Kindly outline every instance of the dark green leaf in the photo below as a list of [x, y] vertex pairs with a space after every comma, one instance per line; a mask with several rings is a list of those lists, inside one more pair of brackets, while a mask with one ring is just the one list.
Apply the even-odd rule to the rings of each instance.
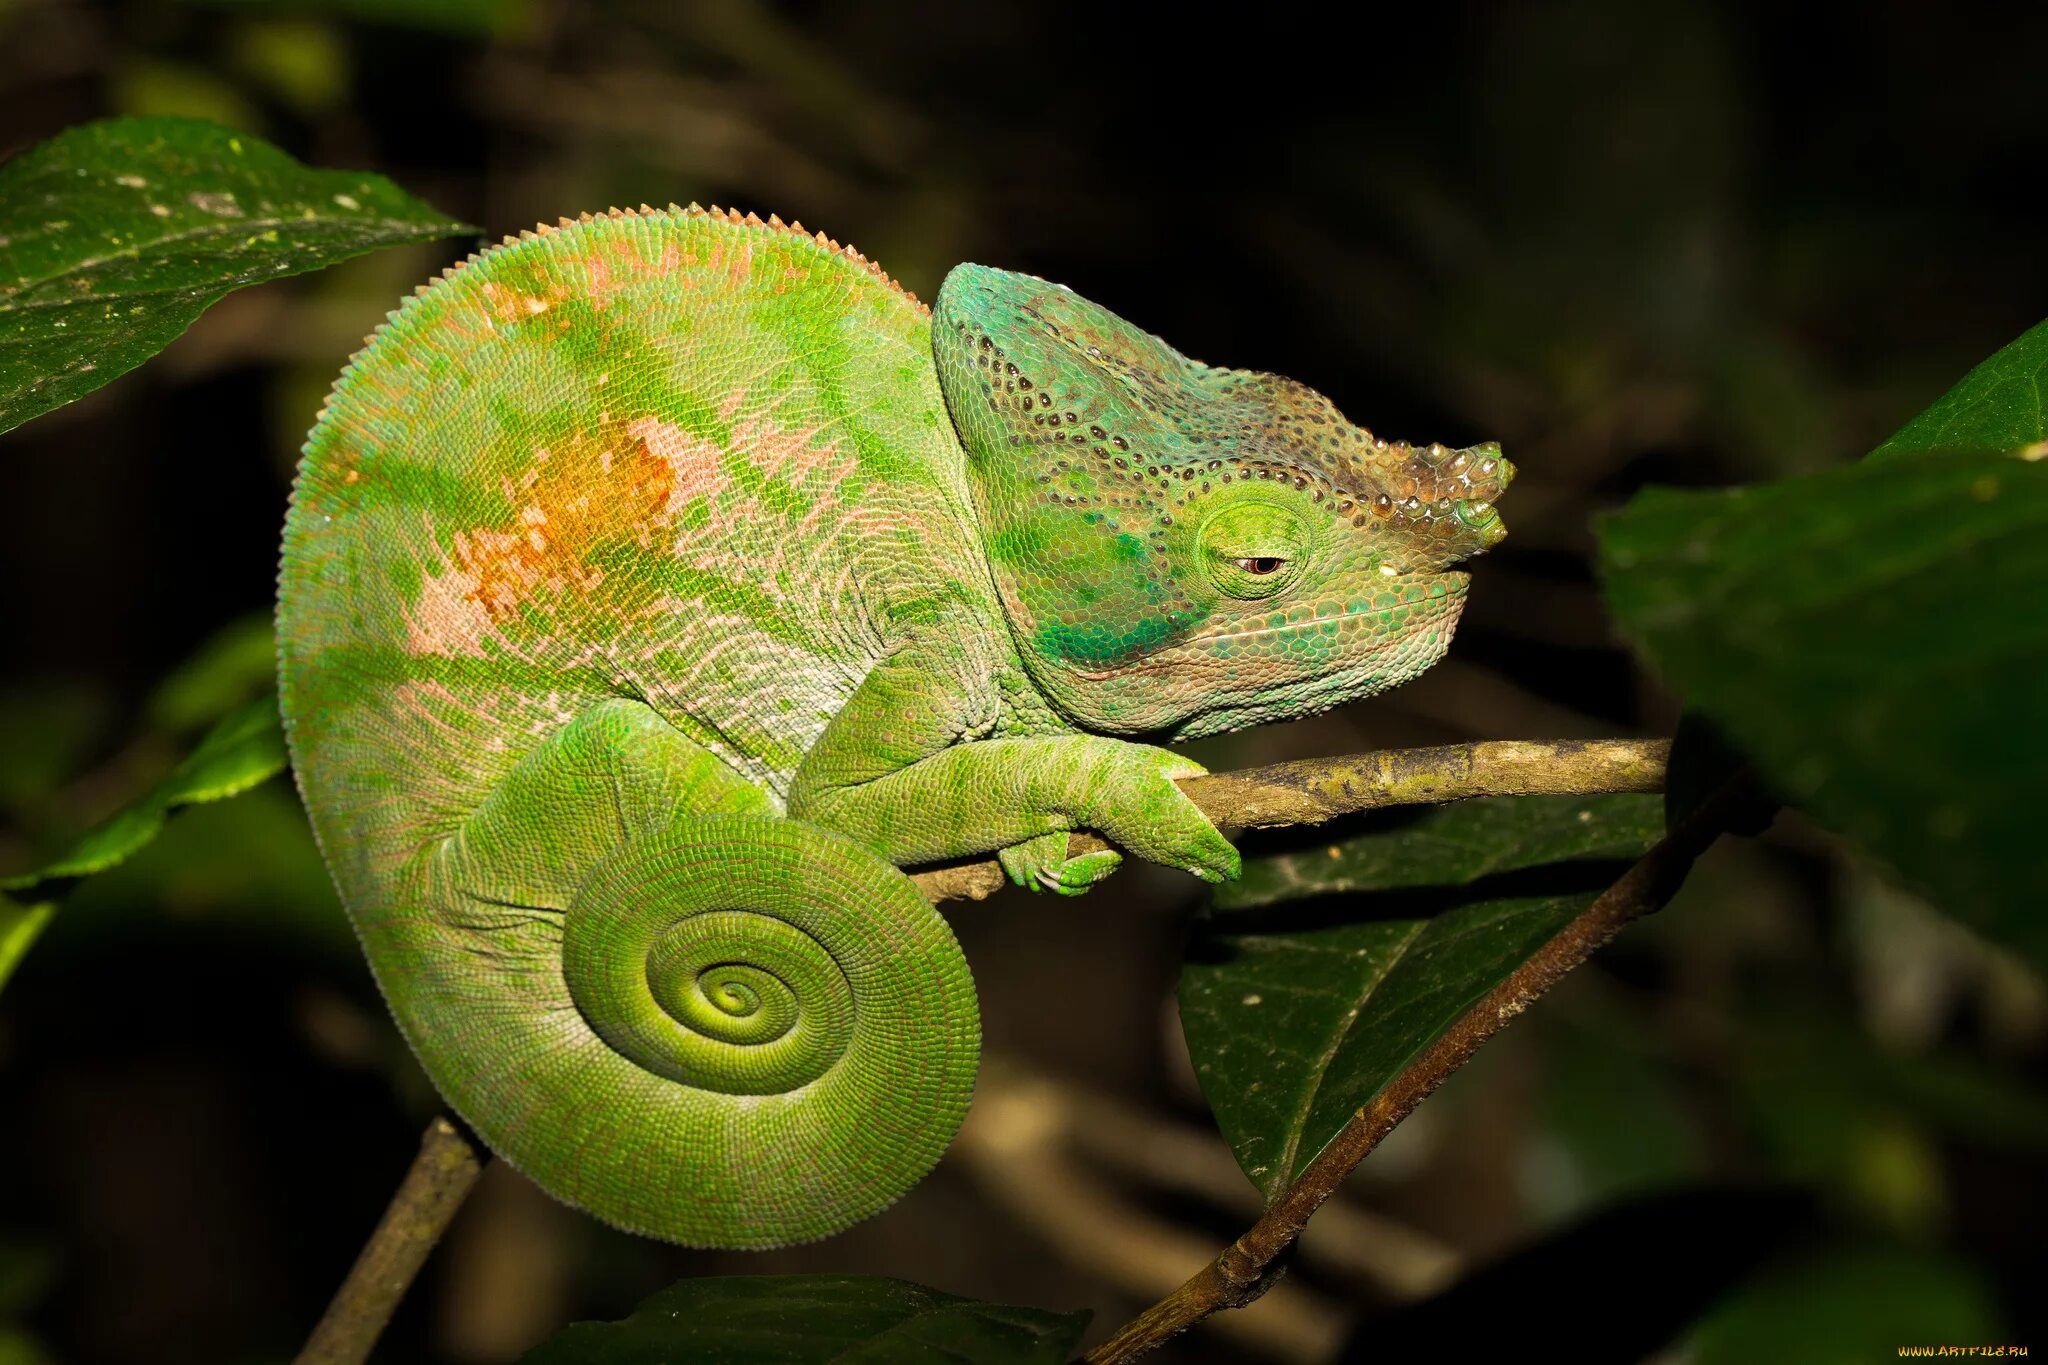
[[903, 1281], [879, 1277], [818, 1275], [717, 1277], [684, 1280], [652, 1296], [620, 1323], [576, 1323], [524, 1357], [525, 1365], [668, 1365], [672, 1362], [717, 1361], [724, 1365], [799, 1365], [824, 1361], [881, 1365], [1061, 1365], [1071, 1354], [1090, 1315], [998, 1306], [953, 1296]]
[[0, 167], [0, 433], [96, 388], [140, 364], [179, 336], [203, 310], [232, 288], [321, 268], [380, 247], [472, 231], [407, 195], [380, 175], [307, 168], [259, 139], [199, 120], [124, 117], [75, 127]]
[[225, 717], [160, 784], [84, 836], [63, 854], [31, 872], [0, 880], [0, 889], [25, 890], [48, 882], [88, 875], [120, 863], [155, 837], [169, 812], [182, 805], [217, 800], [237, 794], [283, 770], [286, 761], [275, 696], [265, 694]]
[[1522, 1201], [1532, 1224], [1549, 1224], [1630, 1195], [1703, 1178], [1713, 1166], [1684, 1085], [1667, 1058], [1644, 1046], [1640, 1017], [1626, 1010], [1581, 1001], [1573, 1016], [1546, 1018], [1536, 1070], [1535, 1116], [1540, 1119], [1540, 1135], [1531, 1140], [1532, 1166], [1543, 1174], [1525, 1183]]
[[2048, 568], [2048, 461], [2012, 457], [2040, 442], [2048, 325], [2004, 349], [1880, 450], [1882, 458], [1798, 479], [1724, 492], [1647, 491], [1600, 527], [1608, 601], [1633, 641], [1690, 703], [1715, 721], [1785, 795], [1889, 862], [1949, 910], [2048, 962], [2048, 852], [2034, 827], [2048, 795]]
[[2006, 1339], [1991, 1293], [1979, 1277], [1957, 1262], [1922, 1252], [1868, 1247], [1835, 1251], [1795, 1267], [1755, 1279], [1710, 1314], [1693, 1335], [1681, 1356], [1697, 1365], [1747, 1365], [1759, 1361], [1796, 1361], [1804, 1365], [1860, 1365], [1877, 1359], [1895, 1359], [1906, 1346], [1973, 1346], [1999, 1343]]
[[1243, 1169], [1271, 1201], [1412, 1057], [1576, 915], [1661, 834], [1660, 803], [1655, 796], [1492, 798], [1381, 818], [1365, 834], [1338, 844], [1248, 863], [1243, 880], [1218, 890], [1215, 909], [1192, 942], [1179, 989], [1183, 1025], [1202, 1086]]

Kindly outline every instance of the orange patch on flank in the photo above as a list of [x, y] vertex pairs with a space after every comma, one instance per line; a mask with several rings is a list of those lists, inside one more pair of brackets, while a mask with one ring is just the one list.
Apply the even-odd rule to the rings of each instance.
[[608, 419], [594, 435], [576, 437], [562, 447], [535, 452], [536, 466], [519, 483], [526, 500], [508, 525], [458, 532], [454, 538], [456, 569], [471, 581], [464, 597], [480, 606], [493, 622], [503, 622], [535, 595], [588, 594], [604, 583], [604, 571], [590, 562], [600, 550], [629, 542], [649, 547], [656, 531], [673, 520], [672, 499], [679, 470], [650, 446], [649, 435], [659, 436], [663, 425], [647, 417], [629, 423]]
[[672, 476], [669, 499], [662, 516], [663, 522], [672, 522], [689, 500], [698, 496], [715, 498], [729, 490], [730, 480], [723, 467], [723, 452], [714, 442], [649, 416], [629, 422], [625, 429], [629, 436], [642, 442], [647, 452], [667, 466]]

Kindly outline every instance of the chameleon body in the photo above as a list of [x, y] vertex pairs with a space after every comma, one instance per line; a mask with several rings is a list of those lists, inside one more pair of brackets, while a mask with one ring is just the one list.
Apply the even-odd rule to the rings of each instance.
[[823, 1236], [884, 1208], [931, 1168], [965, 1115], [978, 1058], [979, 1020], [969, 973], [948, 927], [898, 865], [996, 852], [1014, 881], [1072, 894], [1106, 876], [1116, 852], [1067, 857], [1067, 830], [1091, 827], [1133, 853], [1216, 880], [1236, 874], [1237, 854], [1173, 783], [1198, 767], [1137, 737], [1187, 737], [1311, 713], [1407, 680], [1442, 654], [1466, 586], [1448, 567], [1502, 534], [1491, 502], [1512, 472], [1495, 447], [1418, 449], [1376, 440], [1292, 380], [1200, 365], [1071, 292], [1032, 277], [963, 264], [948, 275], [932, 313], [856, 253], [779, 221], [694, 208], [601, 214], [518, 236], [421, 287], [350, 363], [310, 435], [285, 530], [279, 605], [282, 704], [297, 777], [322, 848], [397, 1020], [437, 1086], [489, 1145], [558, 1196], [622, 1227], [698, 1246], [761, 1247]]

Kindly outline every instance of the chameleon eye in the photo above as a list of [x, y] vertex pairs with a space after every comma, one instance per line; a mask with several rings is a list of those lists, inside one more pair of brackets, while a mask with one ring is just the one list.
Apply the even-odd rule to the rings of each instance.
[[1211, 584], [1225, 596], [1247, 601], [1261, 601], [1276, 597], [1292, 588], [1310, 559], [1313, 543], [1300, 514], [1267, 496], [1237, 494], [1215, 509], [1204, 521], [1198, 533], [1198, 558]]

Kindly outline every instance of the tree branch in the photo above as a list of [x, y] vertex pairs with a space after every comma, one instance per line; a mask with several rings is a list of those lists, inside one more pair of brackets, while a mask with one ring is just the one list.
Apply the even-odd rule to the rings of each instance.
[[386, 1212], [296, 1360], [296, 1365], [359, 1365], [366, 1360], [407, 1289], [481, 1173], [478, 1151], [446, 1118], [436, 1117], [426, 1130], [418, 1154]]
[[[1614, 739], [1591, 741], [1490, 741], [1459, 745], [1381, 751], [1329, 759], [1304, 760], [1181, 780], [1181, 789], [1219, 826], [1243, 829], [1318, 824], [1343, 815], [1390, 806], [1435, 803], [1481, 796], [1655, 792], [1662, 790], [1669, 741]], [[1008, 884], [999, 864], [991, 859], [942, 866], [915, 873], [913, 878], [932, 901], [985, 898]], [[1076, 833], [1069, 841], [1070, 856], [1111, 847], [1093, 835]]]
[[1083, 1359], [1087, 1365], [1123, 1365], [1144, 1355], [1219, 1310], [1252, 1303], [1272, 1285], [1279, 1259], [1292, 1245], [1314, 1213], [1385, 1136], [1507, 1023], [1631, 922], [1662, 907], [1676, 891], [1694, 862], [1753, 797], [1747, 773], [1728, 781], [1586, 909], [1463, 1014], [1364, 1107], [1244, 1235], [1173, 1292], [1125, 1325]]

